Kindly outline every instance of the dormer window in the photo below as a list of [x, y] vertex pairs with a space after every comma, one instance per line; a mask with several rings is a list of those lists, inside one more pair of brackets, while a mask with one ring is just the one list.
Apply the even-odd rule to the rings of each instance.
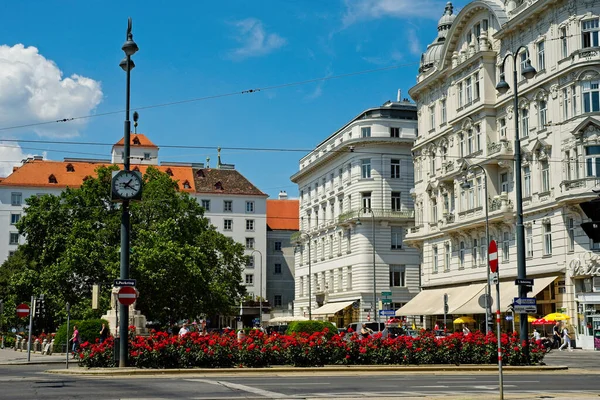
[[72, 164], [68, 164], [66, 167], [67, 172], [74, 172], [75, 170], [73, 165]]
[[132, 171], [136, 171], [139, 172], [139, 170], [140, 172], [139, 167], [135, 166], [137, 167], [134, 167]]
[[203, 177], [201, 178], [205, 177], [205, 175], [203, 171], [204, 170], [198, 170], [196, 173], [196, 177], [200, 177], [198, 178]]
[[223, 190], [223, 186], [221, 182], [219, 181], [220, 182], [216, 182], [215, 185], [214, 184], [216, 190]]
[[183, 184], [183, 188], [186, 189], [191, 189], [191, 185], [190, 185], [189, 181], [186, 180]]
[[56, 178], [55, 175], [51, 174], [48, 179], [48, 182], [52, 184], [56, 184], [58, 183]]
[[173, 173], [171, 169], [170, 168], [166, 170], [166, 174], [170, 176], [173, 176]]
[[138, 137], [135, 137], [133, 140], [133, 144], [136, 145], [140, 145], [141, 143]]

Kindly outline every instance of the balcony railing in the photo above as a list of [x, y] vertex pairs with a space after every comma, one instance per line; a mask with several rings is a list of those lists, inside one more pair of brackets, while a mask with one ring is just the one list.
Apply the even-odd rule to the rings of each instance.
[[501, 152], [505, 154], [511, 151], [511, 147], [510, 142], [502, 140], [498, 142], [490, 143], [488, 146], [488, 155], [492, 155]]
[[360, 218], [367, 219], [372, 217], [380, 219], [402, 219], [402, 220], [414, 218], [414, 210], [403, 210], [397, 211], [389, 209], [372, 209], [365, 211], [362, 209], [355, 209], [342, 214], [338, 218], [338, 223], [343, 223], [358, 219]]

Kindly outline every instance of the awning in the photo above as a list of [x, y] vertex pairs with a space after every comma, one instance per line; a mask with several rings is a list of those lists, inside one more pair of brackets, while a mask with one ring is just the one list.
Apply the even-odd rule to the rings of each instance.
[[[518, 286], [512, 281], [500, 282], [500, 308], [501, 312], [506, 312], [509, 305], [513, 303], [515, 297], [519, 297], [518, 290]], [[551, 283], [559, 277], [557, 276], [549, 276], [551, 277], [534, 278], [534, 282], [533, 291], [528, 293], [526, 297], [534, 297], [547, 287]], [[494, 305], [491, 309], [496, 310], [496, 289], [494, 284], [491, 287], [492, 296], [494, 300]]]
[[484, 291], [485, 287], [485, 283], [478, 283], [476, 284], [464, 285], [446, 288], [428, 289], [424, 289], [419, 293], [405, 305], [396, 311], [396, 316], [419, 315], [440, 315], [444, 314], [444, 294], [448, 295], [448, 313], [451, 314], [465, 304], [471, 301]]
[[343, 309], [349, 306], [356, 301], [354, 300], [347, 301], [337, 302], [328, 303], [317, 309], [312, 311], [312, 315], [327, 315], [334, 314]]
[[[450, 314], [474, 314], [485, 313], [485, 309], [479, 305], [479, 299], [485, 292], [486, 283], [480, 283], [476, 284], [469, 285], [468, 290], [463, 290], [459, 298], [455, 303], [456, 304], [463, 303], [453, 308], [449, 307]], [[450, 300], [449, 303], [450, 306]]]

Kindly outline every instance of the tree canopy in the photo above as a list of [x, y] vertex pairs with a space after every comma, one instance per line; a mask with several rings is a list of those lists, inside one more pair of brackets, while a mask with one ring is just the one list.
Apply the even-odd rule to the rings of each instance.
[[[28, 240], [0, 266], [0, 298], [4, 297], [7, 308], [30, 299], [31, 295], [45, 294], [48, 316], [65, 315], [65, 302], [71, 303], [71, 313], [74, 318], [98, 317], [109, 309], [111, 283], [120, 276], [120, 235], [121, 213], [120, 204], [111, 202], [110, 195], [111, 174], [117, 167], [98, 167], [96, 177], [88, 177], [79, 188], [68, 188], [58, 195], [33, 196], [27, 199], [26, 213], [17, 224], [18, 231]], [[203, 215], [204, 210], [189, 194], [179, 191], [178, 184], [166, 174], [150, 166], [144, 176], [144, 189], [142, 201], [130, 203], [131, 227], [130, 278], [136, 279], [140, 295], [136, 307], [150, 320], [163, 323], [204, 314], [231, 313], [245, 291], [241, 281], [242, 266], [246, 263], [243, 246], [217, 231]], [[91, 310], [92, 284], [101, 284], [100, 310]], [[46, 320], [46, 326], [52, 329], [57, 321]]]

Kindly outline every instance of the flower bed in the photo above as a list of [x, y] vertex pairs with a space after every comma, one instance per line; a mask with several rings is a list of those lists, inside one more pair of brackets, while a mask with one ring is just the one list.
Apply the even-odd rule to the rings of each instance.
[[[383, 339], [379, 333], [364, 339], [354, 336], [339, 334], [327, 340], [326, 331], [311, 334], [281, 335], [276, 333], [269, 335], [254, 329], [244, 339], [238, 340], [235, 331], [203, 336], [193, 332], [181, 338], [162, 332], [153, 332], [149, 337], [131, 336], [129, 364], [133, 367], [144, 368], [217, 368], [240, 367], [265, 367], [273, 365], [289, 365], [301, 367], [332, 365], [413, 365], [436, 364], [497, 364], [497, 340], [493, 333], [486, 335], [480, 332], [475, 332], [465, 336], [461, 332], [437, 339], [433, 334], [424, 331], [416, 338], [405, 336]], [[87, 367], [114, 367], [114, 341], [110, 338], [102, 344], [85, 342], [80, 347], [80, 365]], [[504, 365], [527, 365], [518, 336], [503, 334], [501, 339]], [[545, 354], [536, 343], [530, 343], [530, 364], [540, 363]]]

